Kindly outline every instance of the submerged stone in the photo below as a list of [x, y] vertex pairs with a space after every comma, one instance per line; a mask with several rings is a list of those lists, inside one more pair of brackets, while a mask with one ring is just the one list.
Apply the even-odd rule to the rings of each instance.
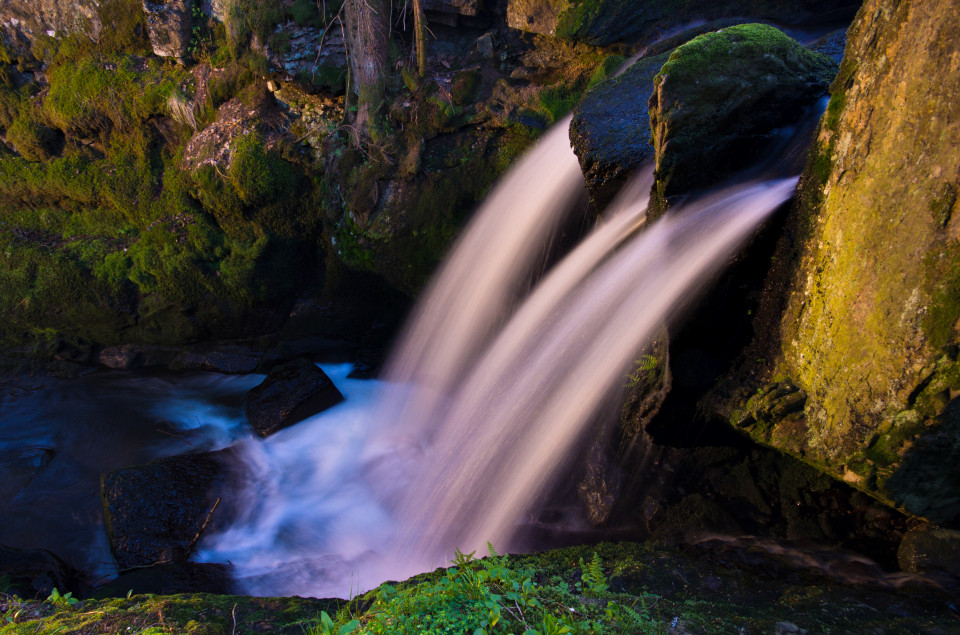
[[344, 400], [343, 396], [323, 371], [307, 359], [299, 358], [274, 368], [261, 384], [249, 391], [245, 409], [249, 423], [260, 436], [265, 437], [316, 414]]

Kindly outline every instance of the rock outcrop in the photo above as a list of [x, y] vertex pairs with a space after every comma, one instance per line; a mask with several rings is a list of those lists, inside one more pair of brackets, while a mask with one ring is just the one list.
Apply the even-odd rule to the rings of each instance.
[[54, 38], [72, 34], [82, 34], [94, 39], [98, 37], [104, 28], [103, 11], [124, 4], [123, 0], [110, 0], [103, 2], [92, 0], [2, 0], [0, 4], [0, 40], [16, 57], [30, 57], [31, 44], [43, 37]]
[[793, 124], [804, 110], [824, 94], [836, 71], [836, 65], [829, 57], [808, 50], [775, 28], [760, 23], [733, 26], [697, 37], [676, 49], [653, 80], [653, 93], [649, 102], [655, 162], [655, 181], [652, 205], [657, 210], [666, 209], [670, 197], [713, 184], [757, 159], [758, 152], [765, 144], [765, 137], [780, 127]]
[[960, 520], [960, 479], [955, 468], [960, 458], [960, 402], [954, 401], [960, 382], [957, 354], [960, 286], [960, 222], [957, 196], [960, 189], [960, 12], [959, 2], [868, 0], [849, 29], [846, 53], [801, 186], [801, 201], [775, 258], [757, 325], [757, 342], [737, 376], [732, 420], [754, 438], [788, 452], [908, 512], [942, 522]]

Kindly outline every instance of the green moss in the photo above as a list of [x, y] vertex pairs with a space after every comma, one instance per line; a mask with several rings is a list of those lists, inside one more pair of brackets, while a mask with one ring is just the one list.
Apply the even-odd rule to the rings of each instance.
[[954, 241], [939, 253], [933, 252], [926, 257], [924, 261], [926, 282], [930, 291], [931, 300], [927, 311], [923, 316], [921, 323], [928, 340], [933, 347], [941, 349], [956, 338], [956, 323], [960, 318], [960, 242]]
[[21, 156], [30, 161], [44, 161], [53, 157], [59, 143], [59, 137], [56, 130], [48, 127], [37, 121], [35, 117], [21, 115], [16, 118], [7, 130], [7, 140]]
[[766, 60], [774, 68], [781, 67], [785, 63], [803, 68], [810, 76], [810, 80], [826, 83], [834, 78], [835, 66], [826, 56], [811, 52], [776, 28], [763, 24], [754, 23], [737, 25], [699, 36], [676, 49], [654, 79], [654, 84], [660, 84], [668, 74], [673, 80], [694, 82], [708, 74], [714, 75], [742, 65], [744, 60]]

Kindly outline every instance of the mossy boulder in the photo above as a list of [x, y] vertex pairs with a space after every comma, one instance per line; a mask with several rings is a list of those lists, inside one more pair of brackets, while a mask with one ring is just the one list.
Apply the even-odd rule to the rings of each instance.
[[[774, 259], [756, 324], [758, 339], [725, 389], [726, 414], [735, 420], [758, 410], [766, 413], [743, 426], [752, 437], [789, 452], [905, 511], [941, 522], [960, 521], [958, 406], [953, 400], [960, 385], [957, 355], [960, 284], [960, 221], [956, 196], [960, 188], [960, 63], [954, 54], [960, 45], [960, 11], [940, 4], [869, 0], [849, 29], [846, 53], [799, 189], [800, 197]], [[781, 412], [750, 397], [788, 384], [804, 394], [801, 406]]]
[[836, 64], [828, 57], [808, 50], [779, 30], [763, 24], [745, 24], [733, 26], [697, 37], [674, 50], [653, 80], [654, 89], [649, 101], [651, 130], [655, 156], [654, 206], [661, 210], [667, 207], [670, 197], [712, 184], [758, 158], [764, 137], [779, 127], [793, 124], [805, 108], [824, 95], [837, 70]]

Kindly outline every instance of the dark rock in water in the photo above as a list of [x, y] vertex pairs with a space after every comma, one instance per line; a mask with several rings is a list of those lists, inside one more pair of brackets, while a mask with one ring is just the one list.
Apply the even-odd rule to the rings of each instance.
[[653, 158], [654, 151], [650, 139], [650, 124], [647, 104], [653, 92], [653, 79], [669, 57], [666, 53], [637, 61], [621, 74], [597, 86], [589, 92], [575, 111], [570, 129], [571, 143], [580, 163], [591, 198], [598, 209], [605, 208], [636, 168]]
[[260, 436], [265, 437], [322, 411], [342, 401], [343, 396], [324, 372], [307, 359], [299, 358], [273, 369], [260, 385], [250, 390], [247, 397], [246, 412], [250, 424]]
[[26, 448], [24, 449], [0, 451], [0, 500], [9, 501], [16, 497], [52, 459], [55, 451], [45, 448]]
[[31, 550], [22, 550], [0, 546], [0, 592], [25, 598], [46, 598], [55, 588], [62, 593], [78, 591], [78, 583], [75, 573], [62, 561], [51, 552], [39, 549]]
[[132, 591], [133, 595], [150, 593], [154, 594], [169, 595], [185, 593], [199, 593], [228, 594], [234, 591], [230, 571], [230, 565], [210, 563], [178, 562], [139, 569], [124, 574], [109, 583], [98, 588], [92, 596], [96, 598], [125, 597]]
[[212, 527], [216, 521], [215, 507], [227, 488], [226, 460], [230, 450], [212, 453], [169, 457], [144, 465], [125, 468], [101, 475], [101, 487], [107, 528], [113, 553], [121, 570], [154, 564], [186, 560], [209, 520]]
[[128, 370], [147, 367], [161, 367], [176, 370], [208, 371], [229, 374], [243, 374], [255, 372], [264, 354], [250, 347], [237, 344], [206, 344], [184, 347], [129, 344], [106, 347], [101, 350], [96, 359], [99, 364], [115, 370]]
[[933, 573], [940, 572], [960, 576], [960, 531], [933, 527], [910, 530], [903, 538], [897, 554], [900, 567], [903, 571], [914, 573]]
[[805, 109], [825, 94], [838, 69], [836, 63], [826, 56], [808, 50], [775, 28], [760, 24], [745, 24], [702, 35], [677, 48], [654, 79], [654, 91], [649, 101], [651, 126], [656, 160], [653, 208], [659, 211], [665, 209], [671, 196], [709, 186], [760, 158], [759, 154], [768, 144], [765, 137], [781, 127], [793, 125]]
[[263, 356], [262, 352], [240, 345], [209, 345], [188, 348], [180, 352], [170, 365], [172, 370], [195, 370], [215, 372], [227, 374], [246, 374], [255, 372]]

